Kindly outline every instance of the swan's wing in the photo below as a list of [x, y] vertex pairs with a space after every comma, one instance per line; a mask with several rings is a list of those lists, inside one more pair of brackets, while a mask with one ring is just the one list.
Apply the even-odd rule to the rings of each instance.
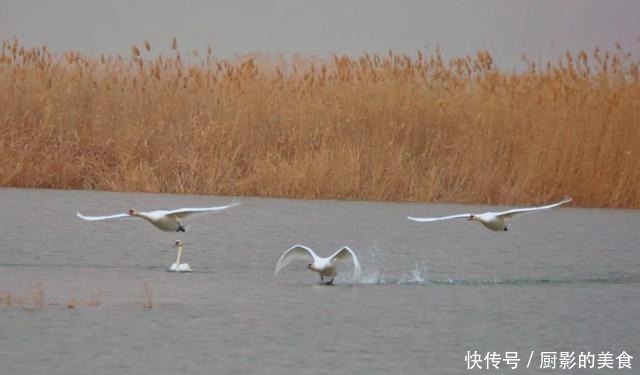
[[361, 271], [361, 267], [357, 256], [353, 250], [346, 246], [345, 246], [339, 250], [330, 257], [330, 259], [336, 258], [341, 261], [351, 259], [354, 265], [353, 279], [358, 281], [361, 277], [362, 272]]
[[274, 275], [277, 275], [279, 271], [285, 267], [290, 263], [295, 260], [310, 260], [314, 262], [318, 259], [317, 255], [309, 248], [305, 246], [301, 245], [295, 245], [286, 251], [279, 259], [277, 263]]
[[429, 222], [445, 220], [460, 218], [468, 218], [474, 214], [464, 213], [466, 214], [459, 214], [447, 216], [442, 217], [428, 218], [415, 217], [407, 216], [407, 219], [418, 222]]
[[124, 213], [106, 216], [85, 216], [77, 212], [76, 214], [79, 218], [90, 221], [106, 220], [122, 218], [130, 218], [131, 216], [130, 214]]
[[559, 202], [543, 206], [513, 209], [502, 212], [496, 213], [496, 216], [503, 219], [507, 219], [512, 217], [517, 214], [521, 213], [547, 209], [553, 208], [572, 201], [572, 198], [566, 197], [565, 199]]
[[224, 210], [228, 208], [240, 205], [240, 201], [234, 199], [232, 202], [226, 205], [209, 207], [201, 208], [182, 208], [173, 210], [169, 210], [165, 211], [166, 216], [173, 217], [177, 219], [182, 219], [189, 215], [206, 213], [220, 211]]

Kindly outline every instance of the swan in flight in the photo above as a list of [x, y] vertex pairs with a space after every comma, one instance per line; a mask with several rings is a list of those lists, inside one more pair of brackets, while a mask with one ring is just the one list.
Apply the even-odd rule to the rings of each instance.
[[418, 222], [429, 222], [461, 218], [466, 218], [472, 221], [479, 221], [487, 228], [494, 231], [507, 231], [508, 227], [507, 220], [512, 218], [514, 215], [522, 213], [548, 209], [573, 201], [570, 197], [565, 197], [562, 201], [548, 205], [524, 208], [518, 208], [500, 212], [489, 212], [478, 214], [473, 214], [467, 213], [441, 217], [429, 218], [412, 217], [410, 216], [406, 217], [410, 220]]
[[188, 263], [180, 263], [181, 256], [183, 247], [183, 244], [181, 240], [176, 240], [173, 246], [178, 248], [177, 258], [175, 263], [171, 265], [168, 271], [173, 272], [190, 272], [192, 271]]
[[170, 231], [185, 232], [186, 230], [181, 221], [186, 217], [192, 215], [220, 211], [239, 205], [241, 203], [234, 199], [231, 203], [226, 205], [202, 208], [184, 208], [172, 210], [158, 210], [146, 212], [138, 211], [134, 209], [130, 209], [127, 213], [123, 213], [106, 216], [85, 216], [78, 212], [76, 214], [79, 218], [90, 221], [94, 221], [115, 219], [135, 217], [141, 218], [149, 222], [159, 229], [165, 231]]
[[[309, 270], [320, 273], [321, 282], [327, 285], [331, 285], [337, 273], [336, 268], [338, 261], [346, 260], [350, 258], [354, 266], [353, 279], [356, 280], [361, 277], [361, 269], [359, 261], [355, 253], [349, 247], [345, 246], [329, 257], [320, 257], [311, 249], [302, 245], [295, 245], [286, 251], [278, 260], [275, 271], [275, 275], [292, 261], [300, 259], [313, 261], [306, 266]], [[324, 282], [324, 276], [332, 278], [328, 282]]]

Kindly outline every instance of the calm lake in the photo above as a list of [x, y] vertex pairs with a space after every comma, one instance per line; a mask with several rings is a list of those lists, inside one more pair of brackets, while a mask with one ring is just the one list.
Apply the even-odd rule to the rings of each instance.
[[[493, 232], [465, 220], [429, 223], [409, 222], [405, 216], [430, 216], [489, 210], [493, 207], [474, 206], [240, 198], [242, 205], [221, 212], [186, 219], [187, 233], [163, 233], [140, 219], [88, 223], [75, 217], [76, 210], [88, 215], [114, 214], [132, 208], [144, 210], [221, 205], [231, 201], [231, 197], [14, 189], [0, 189], [0, 374], [391, 374], [539, 374], [562, 373], [591, 374], [637, 374], [640, 367], [640, 211], [562, 208], [515, 217], [508, 232]], [[359, 255], [364, 275], [361, 281], [352, 284], [350, 262], [341, 266], [334, 286], [320, 286], [318, 275], [307, 270], [303, 261], [295, 261], [274, 278], [274, 267], [281, 254], [293, 244], [305, 244], [326, 257], [347, 244]], [[574, 352], [574, 370], [541, 368], [542, 352]], [[578, 368], [578, 354], [612, 352], [614, 369]], [[172, 244], [177, 238], [184, 241], [183, 261], [189, 263], [194, 272], [186, 275], [166, 272], [177, 256]], [[485, 355], [495, 352], [504, 359], [506, 352], [516, 352], [519, 362], [515, 371], [502, 359], [494, 370], [486, 371]], [[617, 357], [623, 352], [630, 353], [632, 370], [619, 370]], [[464, 357], [475, 352], [482, 357], [480, 370]]]

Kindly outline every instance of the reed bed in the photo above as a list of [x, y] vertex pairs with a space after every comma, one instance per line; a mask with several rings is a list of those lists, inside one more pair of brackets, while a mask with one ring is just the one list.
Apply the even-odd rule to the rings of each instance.
[[29, 290], [27, 295], [16, 295], [11, 293], [11, 292], [0, 290], [0, 307], [21, 307], [31, 311], [38, 310], [42, 310], [45, 304], [45, 299], [46, 295], [43, 287], [41, 283], [37, 283], [29, 286]]
[[[4, 290], [0, 290], [0, 309], [15, 308], [20, 308], [29, 311], [35, 311], [42, 310], [47, 307], [54, 306], [63, 306], [71, 310], [78, 308], [90, 308], [96, 310], [102, 306], [102, 302], [98, 299], [97, 295], [93, 295], [89, 298], [77, 298], [72, 295], [66, 303], [48, 299], [43, 286], [40, 282], [29, 285], [27, 292], [23, 294], [18, 294]], [[143, 306], [146, 309], [151, 308], [152, 301], [146, 295], [151, 293], [150, 288], [146, 283], [143, 286], [145, 293], [145, 298]]]
[[76, 52], [53, 54], [45, 47], [26, 48], [17, 40], [3, 42], [0, 58], [0, 180], [2, 186], [306, 198], [509, 204], [536, 204], [571, 195], [578, 206], [640, 207], [640, 92], [639, 60], [619, 47], [609, 51], [582, 52], [540, 65], [524, 58], [520, 71], [497, 70], [489, 52], [445, 60], [439, 52], [409, 56], [390, 52], [384, 55], [336, 56], [324, 59], [287, 58], [255, 55], [229, 60], [216, 58], [210, 51], [182, 56], [174, 40], [172, 48], [158, 55], [147, 42], [132, 47], [130, 56], [85, 56]]

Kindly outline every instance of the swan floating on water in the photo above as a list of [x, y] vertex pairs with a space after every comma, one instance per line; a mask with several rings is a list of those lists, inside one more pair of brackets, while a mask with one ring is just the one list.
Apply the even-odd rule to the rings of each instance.
[[[337, 273], [336, 268], [338, 261], [342, 261], [351, 259], [354, 266], [353, 279], [358, 280], [361, 276], [361, 268], [358, 258], [353, 250], [345, 246], [329, 257], [320, 257], [311, 249], [302, 245], [295, 245], [287, 250], [279, 259], [277, 263], [274, 275], [275, 275], [292, 261], [300, 259], [313, 261], [306, 266], [309, 270], [320, 273], [321, 282], [327, 285], [331, 285]], [[324, 282], [324, 276], [332, 278], [328, 282]]]
[[571, 197], [565, 197], [562, 201], [555, 203], [543, 206], [513, 209], [501, 212], [487, 212], [479, 214], [472, 214], [468, 213], [452, 215], [448, 216], [431, 218], [414, 217], [408, 216], [407, 219], [418, 222], [429, 222], [461, 218], [466, 218], [472, 221], [478, 221], [484, 225], [487, 228], [494, 231], [507, 231], [508, 227], [507, 220], [512, 218], [515, 215], [521, 213], [549, 209], [572, 201]]
[[164, 231], [170, 231], [185, 232], [186, 230], [182, 223], [183, 219], [190, 215], [221, 211], [231, 207], [237, 206], [241, 203], [234, 199], [231, 203], [226, 205], [202, 208], [183, 208], [172, 210], [159, 210], [143, 212], [131, 209], [126, 213], [104, 216], [85, 216], [78, 212], [76, 214], [79, 218], [90, 221], [95, 221], [137, 217], [146, 220], [152, 224], [157, 228]]
[[192, 271], [188, 263], [180, 263], [181, 256], [183, 247], [183, 244], [181, 240], [176, 240], [173, 246], [178, 248], [177, 258], [175, 263], [172, 264], [168, 270], [170, 272], [192, 272]]

